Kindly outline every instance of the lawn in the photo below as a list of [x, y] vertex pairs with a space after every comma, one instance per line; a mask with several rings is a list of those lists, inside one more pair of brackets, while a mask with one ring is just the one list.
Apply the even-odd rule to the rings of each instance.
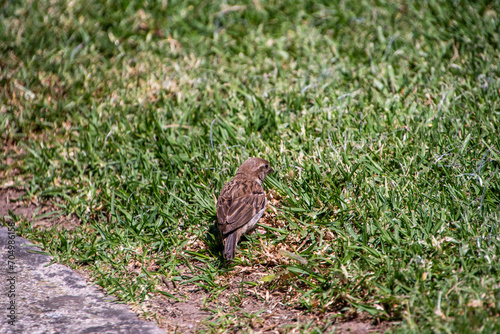
[[[197, 324], [191, 331], [210, 332], [265, 330], [317, 333], [332, 331], [343, 322], [359, 320], [385, 330], [405, 333], [438, 332], [500, 332], [500, 1], [223, 1], [144, 1], [20, 0], [0, 4], [0, 189], [22, 189], [25, 201], [55, 209], [54, 224], [41, 226], [34, 220], [11, 215], [0, 222], [16, 221], [17, 231], [63, 263], [79, 271], [147, 319], [153, 319], [168, 331], [185, 331], [190, 313]], [[264, 183], [270, 205], [257, 230], [239, 245], [234, 263], [225, 263], [215, 228], [215, 202], [224, 183], [231, 179], [239, 165], [251, 155], [268, 159], [275, 170]], [[67, 228], [57, 221], [78, 221]]]

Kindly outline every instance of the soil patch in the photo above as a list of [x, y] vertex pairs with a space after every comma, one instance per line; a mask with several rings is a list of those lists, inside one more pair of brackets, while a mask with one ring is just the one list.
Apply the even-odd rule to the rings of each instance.
[[30, 222], [33, 222], [33, 227], [49, 228], [56, 226], [69, 230], [80, 224], [79, 220], [75, 217], [70, 216], [70, 217], [63, 216], [56, 203], [50, 203], [40, 202], [37, 197], [31, 199], [25, 195], [24, 190], [15, 188], [7, 188], [3, 189], [0, 189], [0, 218], [11, 217], [11, 212], [16, 216], [20, 216]]
[[[392, 322], [381, 322], [365, 313], [343, 312], [340, 305], [338, 309], [322, 313], [313, 313], [290, 306], [286, 301], [290, 299], [287, 292], [277, 290], [269, 291], [268, 287], [261, 282], [261, 278], [267, 274], [266, 268], [258, 266], [248, 267], [237, 266], [233, 269], [237, 274], [221, 278], [235, 283], [228, 284], [228, 288], [220, 292], [212, 293], [193, 284], [185, 285], [175, 284], [165, 279], [165, 286], [162, 290], [175, 296], [178, 300], [158, 294], [147, 302], [147, 310], [155, 313], [158, 324], [168, 332], [188, 333], [205, 332], [216, 329], [220, 326], [230, 333], [247, 332], [251, 330], [258, 333], [288, 333], [309, 332], [316, 328], [324, 332], [347, 333], [382, 333], [397, 325]], [[185, 268], [186, 276], [189, 276], [189, 269]], [[242, 284], [243, 280], [254, 284]]]

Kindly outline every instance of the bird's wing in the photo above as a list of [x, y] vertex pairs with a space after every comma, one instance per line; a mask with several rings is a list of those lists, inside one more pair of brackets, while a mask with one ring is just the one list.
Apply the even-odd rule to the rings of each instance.
[[242, 182], [241, 181], [236, 183], [228, 183], [227, 188], [225, 186], [217, 204], [217, 209], [218, 225], [224, 236], [225, 235], [239, 228], [250, 221], [257, 213], [265, 209], [266, 203], [266, 199], [265, 194], [261, 186], [257, 183], [252, 181]]

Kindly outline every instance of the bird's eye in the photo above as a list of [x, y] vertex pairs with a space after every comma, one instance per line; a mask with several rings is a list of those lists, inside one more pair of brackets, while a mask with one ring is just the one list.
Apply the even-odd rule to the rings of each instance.
[[266, 170], [268, 167], [267, 163], [265, 166]]

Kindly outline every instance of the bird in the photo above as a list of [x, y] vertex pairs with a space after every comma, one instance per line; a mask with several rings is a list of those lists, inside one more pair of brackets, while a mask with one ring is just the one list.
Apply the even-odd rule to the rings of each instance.
[[234, 260], [236, 247], [242, 235], [253, 231], [256, 224], [262, 216], [267, 206], [267, 200], [262, 184], [267, 175], [274, 172], [267, 160], [257, 157], [251, 157], [241, 164], [233, 178], [223, 186], [216, 205], [217, 219], [217, 224], [224, 247], [223, 257], [228, 260]]

